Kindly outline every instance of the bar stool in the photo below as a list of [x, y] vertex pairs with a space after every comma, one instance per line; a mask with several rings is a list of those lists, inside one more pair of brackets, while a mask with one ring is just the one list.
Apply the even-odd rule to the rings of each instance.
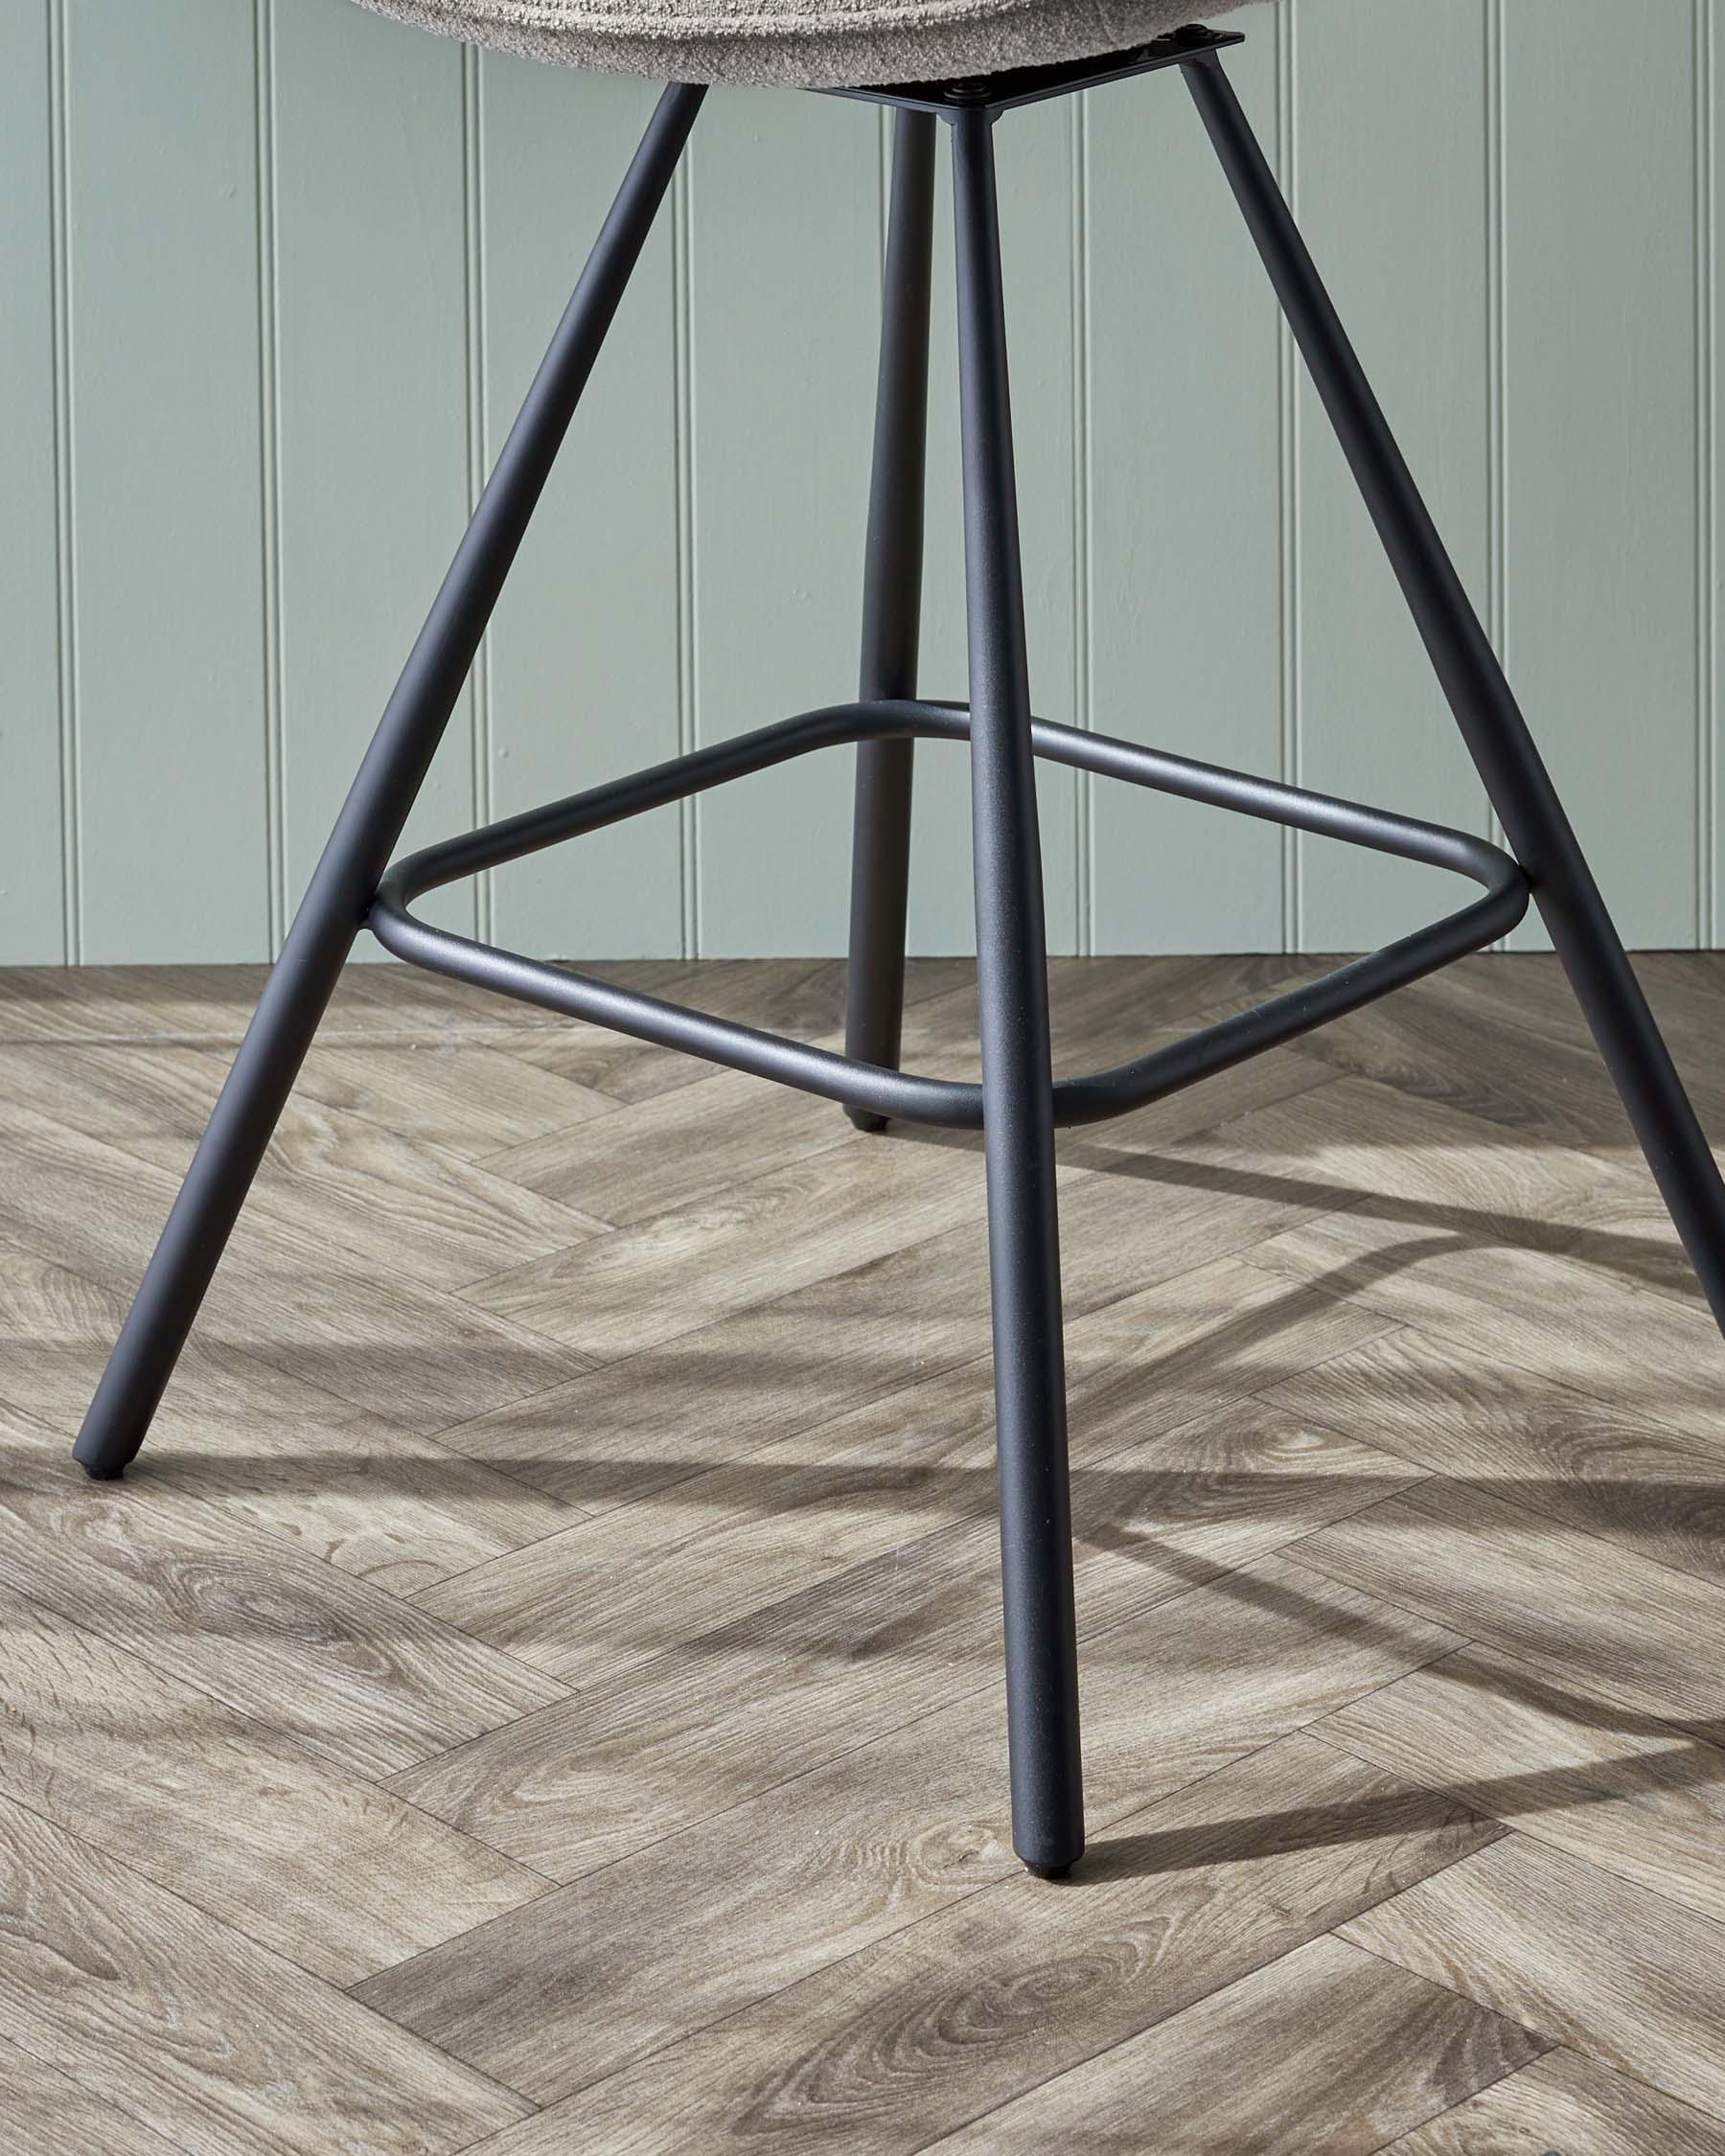
[[[346, 958], [363, 928], [401, 960], [834, 1100], [869, 1131], [897, 1116], [985, 1134], [1013, 1844], [1031, 1872], [1061, 1876], [1084, 1850], [1053, 1135], [1187, 1087], [1491, 943], [1537, 903], [1715, 1315], [1725, 1325], [1725, 1186], [1550, 778], [1223, 69], [1233, 35], [1174, 23], [1181, 0], [361, 0], [375, 10], [502, 48], [670, 80], [353, 786], [262, 998], [83, 1424], [75, 1454], [93, 1478], [118, 1478], [138, 1452]], [[1220, 159], [1512, 852], [1449, 829], [1033, 720], [1028, 678], [994, 148], [995, 128], [1022, 105], [1131, 77], [1180, 76]], [[391, 857], [706, 92], [726, 78], [864, 97], [897, 108], [859, 696], [390, 862]], [[1446, 919], [1173, 1046], [1088, 1077], [1051, 1076], [1034, 757], [1456, 871], [1484, 889]], [[858, 748], [847, 1049], [842, 1056], [714, 1019], [431, 927], [412, 910], [426, 891], [813, 750], [845, 744]], [[979, 1085], [921, 1078], [899, 1069], [913, 745], [921, 738], [970, 744], [982, 1062]], [[954, 172], [970, 703], [920, 700], [917, 691], [934, 151], [944, 126]]]

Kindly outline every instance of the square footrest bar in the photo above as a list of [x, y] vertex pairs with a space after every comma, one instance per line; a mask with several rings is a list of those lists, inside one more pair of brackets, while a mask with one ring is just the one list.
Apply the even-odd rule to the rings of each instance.
[[[408, 910], [416, 899], [438, 887], [824, 747], [882, 740], [969, 740], [970, 716], [964, 705], [914, 701], [844, 703], [802, 715], [420, 851], [389, 868], [365, 923], [386, 950], [409, 964], [876, 1114], [952, 1128], [978, 1129], [984, 1120], [981, 1085], [906, 1074], [701, 1013], [432, 927]], [[1099, 1073], [1056, 1081], [1053, 1117], [1060, 1128], [1101, 1122], [1165, 1096], [1369, 1003], [1493, 942], [1521, 922], [1530, 898], [1528, 877], [1506, 852], [1470, 835], [1068, 727], [1036, 722], [1032, 746], [1043, 759], [1460, 874], [1484, 886], [1485, 894], [1456, 913], [1168, 1047]]]

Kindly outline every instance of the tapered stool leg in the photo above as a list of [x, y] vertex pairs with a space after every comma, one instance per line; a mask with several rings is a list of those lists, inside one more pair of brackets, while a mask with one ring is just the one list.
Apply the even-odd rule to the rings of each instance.
[[981, 1043], [1014, 1848], [1034, 1872], [1060, 1874], [1081, 1855], [1084, 1843], [1046, 939], [991, 114], [966, 111], [953, 121], [959, 321], [974, 830]]
[[1517, 858], [1716, 1319], [1725, 1330], [1725, 1184], [1584, 856], [1517, 704], [1229, 81], [1214, 59], [1185, 68], [1186, 80], [1406, 598], [1458, 724]]
[[[923, 570], [935, 123], [932, 114], [902, 111], [897, 116], [865, 564], [861, 694], [862, 701], [913, 698], [916, 693]], [[857, 755], [845, 1052], [858, 1060], [896, 1069], [901, 1050], [914, 746], [908, 740], [862, 744]], [[853, 1108], [846, 1112], [861, 1130], [884, 1129], [886, 1118]]]
[[473, 661], [474, 654], [702, 103], [702, 90], [676, 85], [664, 94], [344, 805], [236, 1059], [82, 1426], [74, 1453], [93, 1478], [116, 1478], [138, 1453], [306, 1054]]

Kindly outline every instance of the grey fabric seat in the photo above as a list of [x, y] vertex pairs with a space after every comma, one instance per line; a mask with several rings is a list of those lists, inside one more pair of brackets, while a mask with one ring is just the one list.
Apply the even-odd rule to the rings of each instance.
[[1208, 20], [1242, 4], [1243, 0], [358, 0], [373, 11], [491, 47], [554, 61], [685, 82], [738, 81], [819, 88], [983, 75], [1005, 68], [1053, 63], [1128, 49], [1202, 15]]

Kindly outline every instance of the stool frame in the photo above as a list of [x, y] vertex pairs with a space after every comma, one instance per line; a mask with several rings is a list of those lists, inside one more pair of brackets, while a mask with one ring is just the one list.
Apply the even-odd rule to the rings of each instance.
[[[391, 867], [390, 860], [705, 96], [700, 86], [667, 87], [385, 712], [283, 947], [74, 1448], [91, 1478], [117, 1479], [138, 1453], [335, 984], [362, 928], [401, 960], [838, 1101], [864, 1131], [898, 1118], [983, 1132], [986, 1164], [1013, 1844], [1033, 1873], [1064, 1876], [1085, 1847], [1053, 1132], [1128, 1112], [1330, 1021], [1498, 939], [1537, 903], [1715, 1316], [1725, 1327], [1725, 1185], [1546, 769], [1219, 60], [1238, 38], [1194, 28], [1101, 60], [953, 83], [844, 92], [898, 106], [863, 599], [863, 648], [859, 700], [806, 714], [422, 851]], [[1034, 719], [1030, 703], [994, 142], [1000, 115], [1027, 103], [1168, 67], [1181, 71], [1245, 218], [1512, 851], [1469, 835]], [[1176, 1044], [1099, 1073], [1056, 1081], [1051, 1070], [1036, 757], [1458, 872], [1484, 892], [1443, 920]], [[424, 892], [817, 748], [858, 748], [846, 1051], [840, 1055], [665, 1002], [429, 926], [410, 910]], [[900, 1070], [914, 742], [968, 742], [972, 768], [981, 1083], [923, 1078]], [[970, 701], [966, 705], [918, 699], [934, 168], [937, 125], [949, 127], [954, 185]]]

